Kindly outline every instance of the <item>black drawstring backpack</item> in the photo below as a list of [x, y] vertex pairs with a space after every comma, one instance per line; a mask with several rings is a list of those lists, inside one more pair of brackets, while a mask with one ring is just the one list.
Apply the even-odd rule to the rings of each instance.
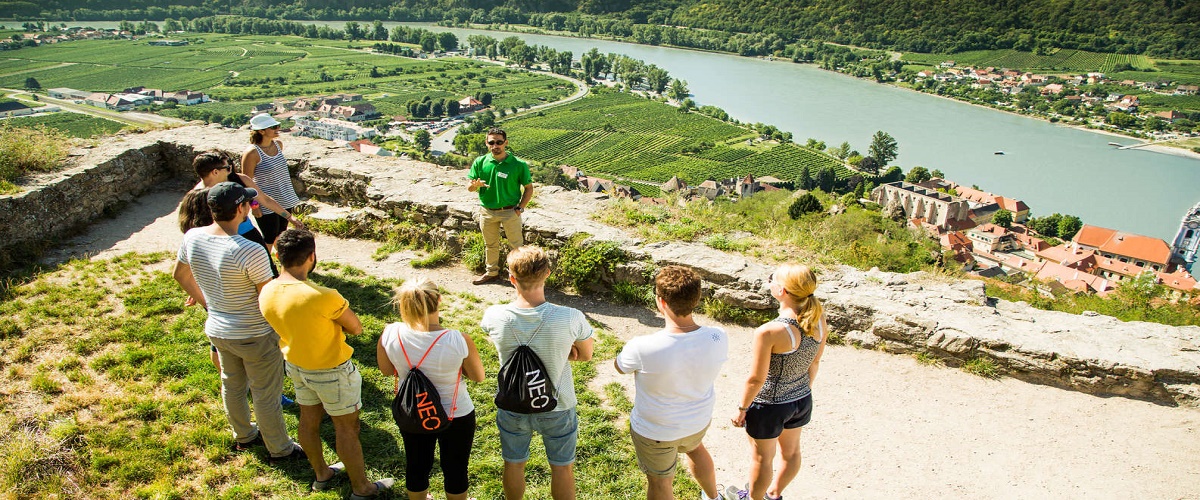
[[528, 345], [540, 330], [544, 320], [530, 336], [527, 342], [521, 343], [519, 337], [514, 334], [520, 344], [498, 373], [498, 388], [494, 403], [499, 408], [516, 413], [527, 414], [543, 413], [554, 410], [558, 406], [555, 389], [544, 364], [538, 356]]
[[393, 417], [400, 431], [409, 433], [426, 434], [441, 432], [449, 426], [453, 418], [452, 414], [456, 410], [458, 387], [462, 372], [460, 367], [455, 385], [454, 397], [450, 416], [446, 413], [434, 384], [418, 369], [434, 346], [450, 330], [445, 330], [435, 339], [415, 366], [410, 361], [397, 328], [397, 338], [410, 371], [401, 382], [397, 373], [397, 390], [391, 405]]

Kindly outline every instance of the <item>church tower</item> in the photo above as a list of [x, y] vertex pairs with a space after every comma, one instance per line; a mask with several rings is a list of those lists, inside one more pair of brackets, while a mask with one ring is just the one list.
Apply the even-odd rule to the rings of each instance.
[[1180, 228], [1172, 244], [1172, 255], [1174, 259], [1182, 260], [1186, 269], [1195, 277], [1200, 276], [1200, 266], [1196, 266], [1197, 261], [1200, 257], [1200, 223], [1200, 203], [1196, 203], [1182, 218]]

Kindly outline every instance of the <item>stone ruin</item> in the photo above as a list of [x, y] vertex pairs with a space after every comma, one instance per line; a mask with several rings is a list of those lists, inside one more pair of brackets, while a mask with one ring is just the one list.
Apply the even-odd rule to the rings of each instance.
[[[982, 281], [953, 280], [921, 273], [900, 274], [840, 267], [824, 270], [817, 296], [826, 304], [830, 326], [844, 341], [866, 348], [906, 354], [924, 353], [955, 367], [974, 359], [990, 359], [1002, 374], [1026, 381], [1104, 396], [1118, 395], [1172, 405], [1200, 405], [1200, 327], [1174, 327], [1142, 322], [1126, 322], [1094, 314], [1075, 315], [1036, 309], [1025, 304], [987, 298]], [[237, 153], [246, 146], [246, 132], [211, 126], [195, 126], [121, 136], [76, 154], [66, 170], [38, 179], [29, 190], [0, 198], [0, 255], [24, 257], [87, 226], [97, 218], [118, 209], [148, 190], [171, 183], [195, 182], [189, 162], [196, 151], [215, 147]], [[353, 217], [406, 220], [423, 226], [422, 236], [457, 249], [463, 232], [476, 231], [477, 198], [465, 189], [465, 172], [414, 161], [364, 155], [325, 141], [289, 137], [286, 148], [298, 192], [326, 202], [356, 207]], [[672, 264], [689, 266], [705, 277], [705, 295], [732, 306], [761, 310], [775, 307], [764, 285], [772, 267], [736, 254], [716, 250], [699, 243], [641, 242], [625, 231], [592, 221], [589, 215], [604, 203], [607, 195], [544, 187], [537, 191], [538, 206], [525, 215], [527, 239], [550, 248], [560, 247], [577, 234], [588, 234], [588, 241], [616, 242], [629, 259], [600, 278], [600, 288], [622, 281], [645, 285], [649, 268]]]

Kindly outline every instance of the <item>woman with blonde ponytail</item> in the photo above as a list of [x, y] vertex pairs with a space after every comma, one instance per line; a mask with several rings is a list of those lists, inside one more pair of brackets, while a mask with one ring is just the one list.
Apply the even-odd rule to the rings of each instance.
[[[768, 285], [771, 293], [780, 303], [778, 317], [754, 331], [752, 367], [732, 425], [746, 428], [752, 447], [752, 458], [749, 482], [743, 490], [731, 485], [725, 493], [727, 499], [747, 500], [780, 499], [783, 491], [799, 472], [801, 463], [800, 440], [801, 428], [809, 422], [812, 411], [811, 385], [816, 377], [828, 330], [821, 303], [813, 294], [817, 287], [816, 276], [806, 265], [784, 264], [771, 274]], [[773, 471], [773, 460], [778, 451], [783, 465], [778, 471]]]
[[396, 291], [393, 301], [404, 322], [387, 324], [377, 346], [377, 359], [381, 372], [386, 375], [397, 375], [399, 380], [408, 375], [413, 362], [435, 387], [451, 424], [446, 429], [432, 434], [416, 434], [401, 431], [406, 459], [406, 489], [410, 500], [428, 499], [429, 477], [433, 466], [435, 447], [439, 447], [444, 490], [448, 500], [466, 500], [469, 487], [467, 470], [476, 426], [474, 407], [462, 377], [479, 383], [484, 377], [484, 368], [475, 344], [467, 334], [443, 328], [440, 324], [439, 311], [441, 296], [434, 282], [417, 278], [407, 282]]

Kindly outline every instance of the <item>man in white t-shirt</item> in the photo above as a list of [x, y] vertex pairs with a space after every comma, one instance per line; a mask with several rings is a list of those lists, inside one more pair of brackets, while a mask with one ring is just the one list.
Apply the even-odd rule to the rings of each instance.
[[502, 480], [505, 498], [509, 500], [523, 499], [526, 484], [524, 473], [533, 431], [541, 434], [551, 472], [551, 496], [556, 500], [572, 500], [576, 498], [573, 464], [575, 460], [578, 431], [576, 398], [570, 361], [588, 361], [592, 357], [594, 342], [592, 329], [582, 311], [546, 302], [543, 285], [551, 270], [550, 262], [543, 249], [526, 244], [511, 251], [507, 258], [510, 281], [516, 289], [516, 297], [511, 303], [488, 307], [481, 321], [481, 326], [496, 346], [502, 366], [511, 357], [519, 345], [527, 345], [535, 352], [546, 368], [548, 380], [552, 382], [557, 402], [555, 409], [546, 413], [523, 414], [497, 409], [496, 421], [500, 431], [501, 451], [505, 463]]
[[672, 481], [676, 470], [679, 452], [687, 454], [692, 475], [702, 488], [702, 500], [716, 499], [719, 495], [712, 458], [702, 442], [712, 418], [715, 401], [715, 381], [728, 355], [728, 337], [722, 329], [697, 325], [691, 316], [701, 297], [701, 279], [693, 270], [679, 266], [665, 266], [655, 279], [656, 305], [666, 320], [666, 328], [650, 335], [632, 338], [613, 362], [620, 373], [635, 375], [636, 397], [630, 420], [632, 438], [640, 467], [647, 476], [649, 500], [673, 499]]
[[[305, 451], [288, 436], [281, 408], [284, 362], [279, 345], [279, 337], [258, 308], [258, 294], [273, 277], [267, 252], [264, 247], [239, 235], [238, 227], [251, 211], [250, 201], [258, 195], [257, 191], [232, 182], [223, 182], [211, 187], [206, 198], [214, 221], [211, 225], [191, 229], [185, 235], [177, 256], [173, 276], [189, 296], [189, 303], [199, 304], [207, 310], [205, 332], [217, 352], [220, 361], [222, 400], [235, 437], [234, 450], [243, 451], [263, 443], [270, 454], [269, 462], [306, 459]], [[251, 394], [257, 424], [251, 421], [250, 407], [246, 399], [247, 389]]]

